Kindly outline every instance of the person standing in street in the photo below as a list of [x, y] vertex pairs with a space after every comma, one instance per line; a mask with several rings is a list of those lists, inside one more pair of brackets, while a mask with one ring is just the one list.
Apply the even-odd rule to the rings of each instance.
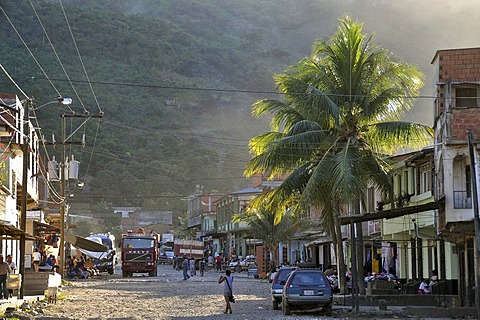
[[186, 280], [190, 278], [190, 276], [188, 274], [189, 265], [189, 261], [187, 257], [188, 256], [184, 256], [183, 262], [182, 265], [183, 275], [184, 279], [182, 280]]
[[216, 258], [216, 269], [217, 271], [221, 271], [222, 258], [221, 255], [218, 255]]
[[6, 283], [7, 281], [7, 277], [11, 270], [10, 266], [4, 260], [4, 259], [3, 255], [0, 255], [0, 298], [7, 299], [8, 299], [9, 295], [9, 291], [8, 291]]
[[182, 261], [180, 256], [177, 255], [175, 258], [176, 260], [176, 268], [175, 266], [176, 271], [179, 271], [180, 270], [182, 266], [181, 265]]
[[220, 276], [219, 280], [218, 281], [219, 284], [224, 283], [224, 286], [223, 293], [226, 304], [226, 308], [224, 313], [232, 313], [232, 310], [230, 300], [232, 296], [233, 299], [233, 276], [231, 276], [231, 271], [228, 269], [226, 269], [225, 274], [225, 276]]
[[35, 273], [36, 271], [37, 273], [39, 268], [38, 268], [40, 264], [42, 259], [42, 255], [41, 254], [37, 248], [35, 248], [35, 249], [32, 256], [33, 264]]
[[204, 275], [205, 268], [206, 262], [205, 264], [205, 259], [201, 259], [199, 262], [199, 264], [200, 276], [203, 277]]
[[16, 265], [12, 258], [12, 255], [9, 254], [8, 256], [7, 254], [6, 261], [9, 265], [11, 270], [11, 273], [15, 273], [16, 271]]
[[190, 270], [190, 275], [192, 276], [196, 275], [195, 263], [195, 259], [193, 257], [189, 260]]
[[[10, 253], [6, 258], [6, 262], [9, 266], [11, 270], [11, 273], [15, 273], [16, 271], [16, 265], [12, 258], [12, 256]], [[13, 297], [13, 289], [8, 289], [9, 293], [9, 298], [12, 297]]]

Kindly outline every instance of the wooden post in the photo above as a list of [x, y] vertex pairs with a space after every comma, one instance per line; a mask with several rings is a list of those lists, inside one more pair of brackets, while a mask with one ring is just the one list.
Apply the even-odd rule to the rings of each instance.
[[475, 304], [477, 307], [477, 318], [480, 319], [480, 256], [480, 222], [478, 202], [477, 183], [476, 171], [475, 154], [473, 143], [473, 139], [472, 134], [470, 128], [467, 132], [468, 148], [469, 149], [471, 173], [472, 189], [472, 198], [474, 219], [476, 244], [475, 247]]

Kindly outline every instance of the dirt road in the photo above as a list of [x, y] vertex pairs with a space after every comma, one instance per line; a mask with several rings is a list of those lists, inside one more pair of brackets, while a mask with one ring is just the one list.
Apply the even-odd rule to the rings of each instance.
[[270, 295], [270, 284], [265, 280], [261, 280], [248, 277], [246, 273], [234, 273], [234, 280], [233, 289], [237, 302], [232, 305], [233, 314], [224, 314], [225, 306], [223, 295], [223, 284], [218, 285], [218, 279], [223, 273], [212, 271], [206, 272], [204, 278], [197, 274], [184, 282], [181, 271], [175, 271], [171, 265], [160, 265], [158, 269], [158, 277], [152, 277], [139, 274], [129, 278], [122, 278], [120, 269], [112, 276], [107, 275], [85, 280], [72, 281], [71, 285], [64, 287], [61, 295], [65, 297], [56, 304], [49, 304], [44, 310], [44, 314], [35, 319], [78, 319], [93, 320], [114, 319], [118, 320], [137, 319], [186, 319], [203, 320], [218, 319], [241, 320], [282, 320], [343, 319], [400, 318], [393, 314], [379, 314], [375, 312], [366, 314], [354, 315], [348, 312], [344, 307], [334, 306], [333, 317], [327, 317], [323, 314], [310, 312], [285, 316], [281, 310], [273, 310]]
[[158, 277], [149, 277], [139, 274], [131, 278], [122, 278], [118, 271], [114, 276], [103, 276], [85, 280], [72, 281], [70, 286], [65, 287], [62, 294], [66, 298], [46, 307], [44, 316], [59, 317], [71, 319], [238, 319], [292, 319], [292, 317], [286, 317], [279, 311], [272, 311], [270, 297], [270, 284], [266, 281], [247, 277], [246, 273], [234, 273], [234, 294], [237, 300], [233, 307], [233, 314], [224, 315], [223, 284], [219, 285], [217, 281], [221, 273], [213, 271], [206, 272], [204, 278], [198, 275], [191, 277], [188, 281], [183, 281], [182, 272], [174, 270], [171, 265], [161, 265], [158, 269]]

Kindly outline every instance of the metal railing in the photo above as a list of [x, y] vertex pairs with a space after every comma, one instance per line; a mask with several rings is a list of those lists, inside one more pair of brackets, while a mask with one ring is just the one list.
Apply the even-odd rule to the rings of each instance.
[[472, 207], [472, 199], [470, 193], [466, 191], [454, 191], [454, 208], [457, 209], [471, 209]]

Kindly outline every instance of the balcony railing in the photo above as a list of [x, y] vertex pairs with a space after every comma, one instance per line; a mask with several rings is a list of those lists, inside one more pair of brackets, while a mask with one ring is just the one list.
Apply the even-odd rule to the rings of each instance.
[[466, 191], [454, 191], [454, 208], [457, 209], [468, 209], [472, 208], [472, 199], [470, 194]]

